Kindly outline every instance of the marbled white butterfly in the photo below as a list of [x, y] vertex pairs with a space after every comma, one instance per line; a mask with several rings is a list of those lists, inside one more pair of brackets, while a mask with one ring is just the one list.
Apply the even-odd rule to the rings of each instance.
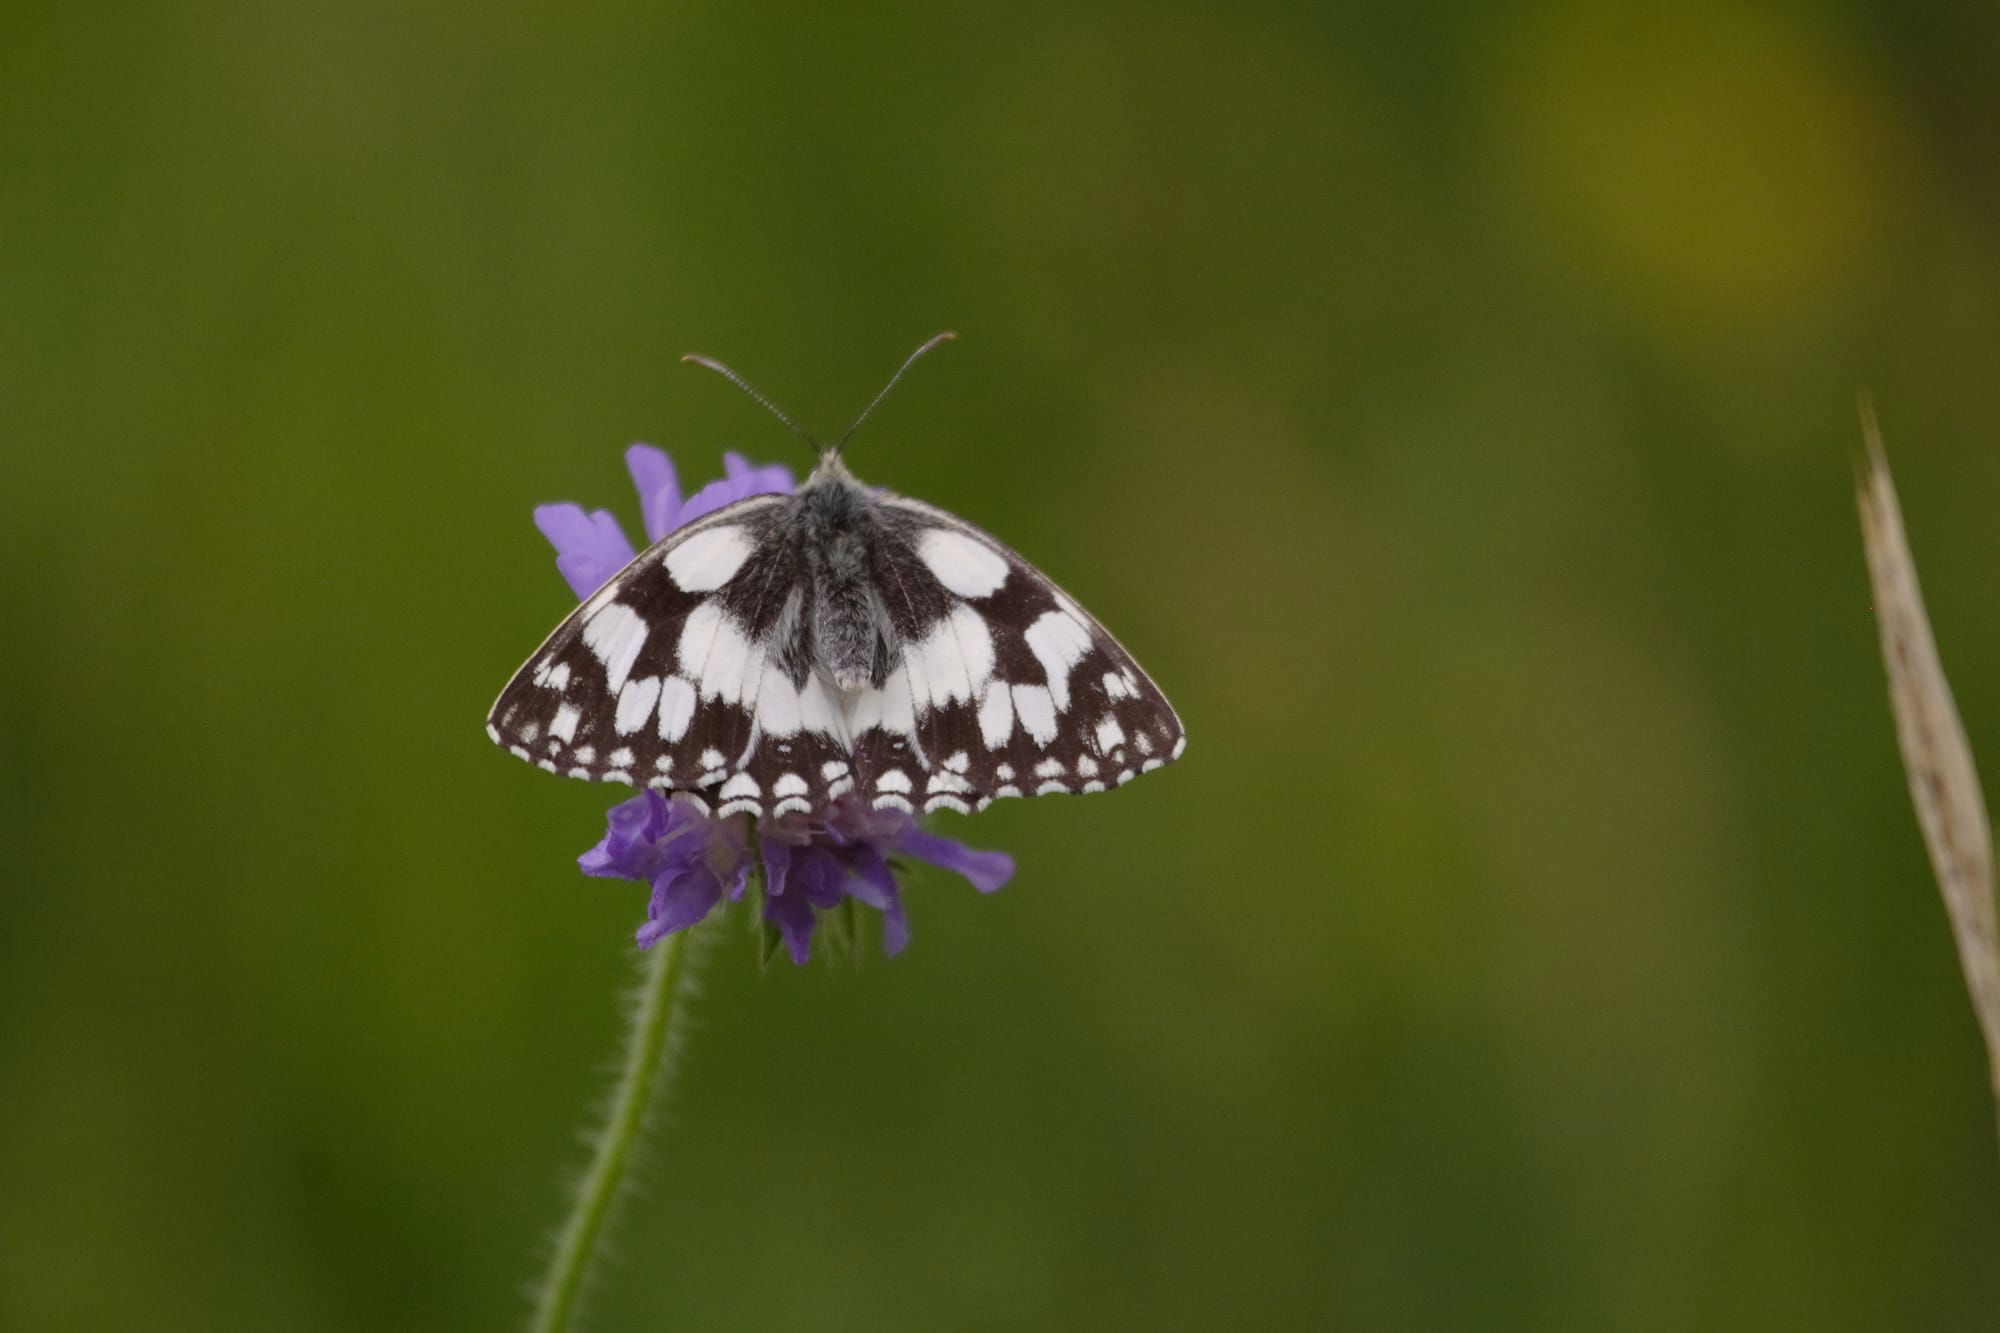
[[[1105, 790], [1181, 756], [1184, 730], [1165, 697], [1114, 637], [1041, 572], [983, 530], [928, 504], [860, 484], [839, 457], [851, 426], [794, 493], [751, 496], [684, 525], [640, 554], [565, 618], [502, 691], [488, 718], [488, 734], [514, 754], [562, 775], [661, 788], [714, 814], [816, 812], [850, 791], [875, 808], [974, 810], [1002, 797]], [[919, 355], [953, 335], [941, 334], [916, 351], [855, 424], [857, 428]], [[689, 357], [728, 376], [803, 437], [786, 416], [722, 365]]]

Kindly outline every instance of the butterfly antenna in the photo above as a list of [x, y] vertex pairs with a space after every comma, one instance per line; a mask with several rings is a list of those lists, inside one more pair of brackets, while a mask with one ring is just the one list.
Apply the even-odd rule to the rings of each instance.
[[681, 357], [681, 362], [696, 364], [722, 375], [775, 417], [817, 453], [824, 452], [818, 442], [798, 425], [768, 398], [748, 383], [734, 371], [714, 359], [698, 354], [688, 354]]
[[887, 396], [913, 364], [931, 350], [944, 342], [955, 340], [957, 336], [955, 332], [947, 330], [936, 334], [913, 351], [876, 397], [832, 447], [829, 453], [834, 456], [838, 456], [845, 444]]

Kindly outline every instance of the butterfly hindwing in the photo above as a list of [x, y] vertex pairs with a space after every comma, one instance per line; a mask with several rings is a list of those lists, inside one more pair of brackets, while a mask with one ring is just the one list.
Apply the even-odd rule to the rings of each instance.
[[1177, 758], [1186, 744], [1181, 723], [1166, 699], [1117, 640], [1048, 578], [987, 533], [937, 508], [905, 497], [880, 495], [874, 578], [902, 649], [876, 709], [854, 720], [855, 754], [863, 788], [874, 804], [917, 810], [978, 808], [999, 797], [1102, 790]]

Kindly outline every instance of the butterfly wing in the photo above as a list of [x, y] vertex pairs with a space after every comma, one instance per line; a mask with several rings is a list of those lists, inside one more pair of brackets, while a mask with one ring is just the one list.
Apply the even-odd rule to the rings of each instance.
[[720, 815], [744, 811], [765, 815], [820, 808], [850, 782], [847, 731], [839, 702], [817, 672], [796, 687], [775, 658], [799, 612], [801, 571], [790, 496], [760, 495], [737, 502], [675, 531], [634, 559], [563, 621], [504, 688], [488, 717], [488, 733], [499, 745], [549, 771], [573, 777], [666, 788]]
[[913, 810], [976, 809], [1002, 797], [1105, 790], [1181, 756], [1185, 732], [1168, 700], [1116, 639], [1052, 581], [989, 534], [942, 510], [905, 496], [878, 496], [873, 578], [900, 643], [900, 659], [883, 686], [858, 698], [849, 719], [859, 785], [873, 805]]

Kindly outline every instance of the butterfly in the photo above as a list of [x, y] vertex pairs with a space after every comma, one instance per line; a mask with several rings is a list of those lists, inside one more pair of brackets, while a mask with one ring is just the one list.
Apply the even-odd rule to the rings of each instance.
[[974, 811], [1004, 797], [1107, 790], [1181, 756], [1186, 733], [1166, 698], [1118, 641], [1050, 579], [985, 531], [925, 502], [862, 485], [843, 463], [840, 449], [913, 363], [950, 333], [921, 345], [838, 442], [824, 450], [730, 369], [702, 357], [685, 358], [724, 374], [819, 450], [818, 465], [794, 493], [749, 496], [676, 529], [632, 560], [561, 622], [503, 689], [488, 718], [488, 735], [516, 756], [566, 776], [659, 788], [716, 816], [815, 814], [845, 796], [879, 809]]

